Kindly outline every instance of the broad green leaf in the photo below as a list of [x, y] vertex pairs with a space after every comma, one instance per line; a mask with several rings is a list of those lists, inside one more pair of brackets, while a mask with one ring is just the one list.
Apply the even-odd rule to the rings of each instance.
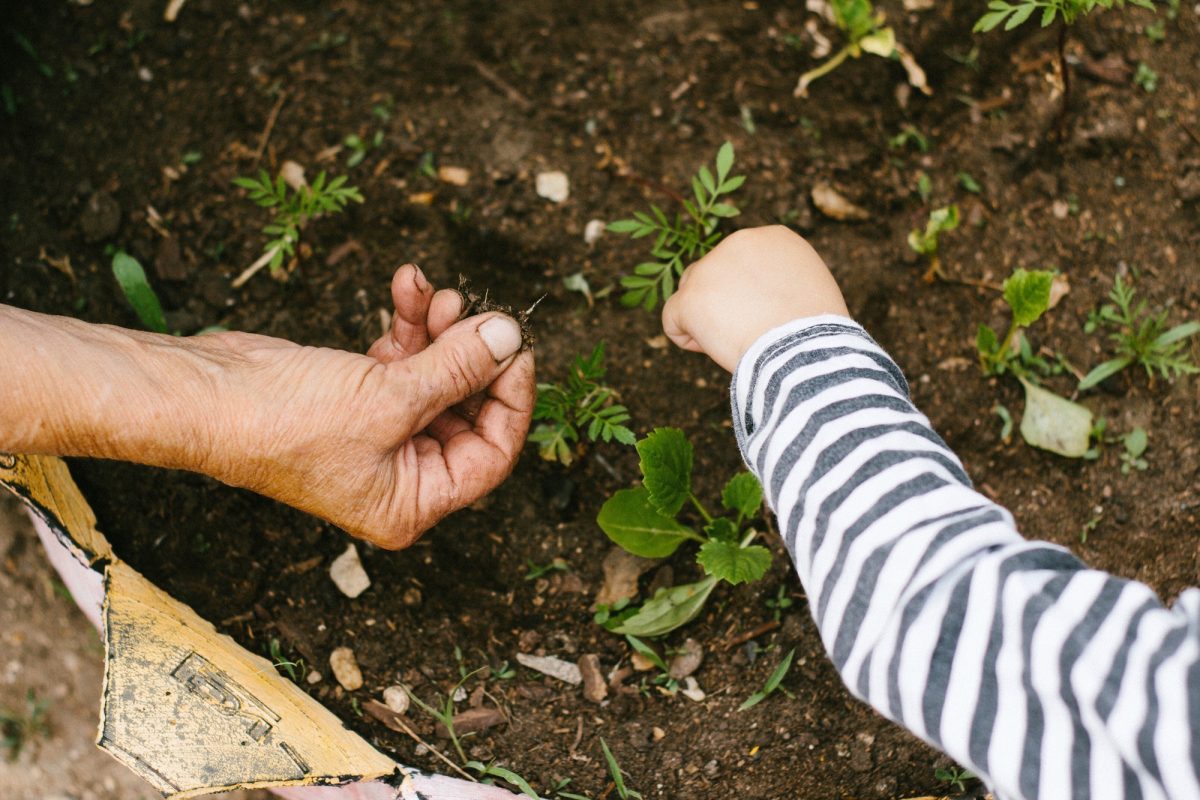
[[952, 231], [958, 227], [960, 220], [960, 213], [957, 204], [952, 204], [948, 206], [939, 208], [931, 212], [929, 222], [929, 227], [933, 232], [938, 233]]
[[896, 37], [893, 28], [884, 28], [860, 39], [859, 44], [863, 51], [885, 58], [890, 58], [896, 50]]
[[636, 636], [630, 634], [626, 634], [626, 639], [635, 652], [639, 653], [657, 667], [664, 672], [669, 672], [669, 667], [657, 651], [652, 648]]
[[1020, 427], [1020, 431], [1027, 444], [1071, 458], [1082, 458], [1088, 452], [1093, 424], [1093, 413], [1088, 409], [1022, 379], [1026, 395], [1026, 403]]
[[735, 544], [739, 532], [738, 527], [730, 520], [724, 517], [720, 517], [715, 519], [704, 528], [704, 533], [708, 538], [723, 541], [734, 542]]
[[693, 449], [682, 431], [676, 428], [658, 428], [637, 443], [644, 486], [648, 493], [650, 504], [662, 514], [671, 517], [677, 515], [691, 494], [691, 476], [693, 465]]
[[1146, 430], [1139, 426], [1134, 429], [1124, 436], [1123, 444], [1126, 450], [1129, 455], [1134, 458], [1138, 458], [1144, 454], [1148, 444], [1148, 436]]
[[981, 357], [989, 357], [995, 354], [999, 345], [997, 334], [992, 328], [982, 323], [977, 330], [976, 341], [977, 350]]
[[670, 517], [664, 516], [650, 503], [649, 493], [645, 487], [619, 490], [603, 504], [596, 521], [609, 538], [628, 552], [647, 558], [661, 558], [671, 555], [685, 539], [694, 537], [694, 531]]
[[697, 560], [709, 575], [728, 582], [734, 585], [759, 580], [771, 565], [771, 554], [767, 548], [760, 546], [739, 547], [738, 543], [719, 539], [711, 539], [702, 545], [697, 555]]
[[753, 474], [744, 471], [736, 474], [727, 482], [722, 493], [722, 503], [725, 508], [737, 513], [744, 518], [753, 517], [758, 511], [763, 499], [762, 487], [758, 480]]
[[612, 629], [615, 633], [644, 637], [654, 637], [663, 635], [689, 622], [697, 616], [717, 583], [717, 579], [710, 576], [699, 582], [672, 587], [665, 587], [658, 590], [652, 599], [646, 602], [637, 613], [627, 619], [619, 626]]
[[1027, 271], [1019, 268], [1006, 280], [1003, 286], [1005, 300], [1011, 308], [1015, 324], [1021, 327], [1027, 327], [1037, 320], [1048, 309], [1054, 273], [1042, 270]]
[[716, 158], [717, 178], [716, 183], [723, 183], [734, 163], [734, 149], [731, 142], [727, 141], [722, 144], [719, 150]]
[[144, 270], [138, 261], [123, 251], [118, 251], [114, 256], [112, 262], [113, 274], [126, 298], [143, 324], [150, 330], [160, 333], [169, 333], [158, 297], [148, 282]]
[[1005, 30], [1010, 30], [1024, 23], [1030, 17], [1037, 6], [1032, 3], [1020, 7], [1012, 14], [1005, 26]]
[[1078, 385], [1078, 391], [1085, 391], [1098, 385], [1108, 378], [1118, 373], [1132, 363], [1131, 359], [1127, 357], [1121, 357], [1104, 362], [1091, 370]]

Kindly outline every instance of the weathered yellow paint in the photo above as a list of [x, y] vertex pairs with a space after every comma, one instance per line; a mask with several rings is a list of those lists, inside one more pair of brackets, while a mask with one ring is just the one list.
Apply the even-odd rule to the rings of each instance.
[[19, 456], [0, 453], [0, 484], [5, 484], [38, 512], [54, 519], [46, 521], [66, 533], [86, 564], [112, 557], [111, 547], [105, 538], [96, 528], [95, 515], [70, 475], [66, 464], [60, 459], [47, 456]]

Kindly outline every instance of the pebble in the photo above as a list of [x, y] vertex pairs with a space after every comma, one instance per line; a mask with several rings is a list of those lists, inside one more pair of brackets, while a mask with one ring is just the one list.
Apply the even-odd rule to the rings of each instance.
[[579, 659], [578, 664], [583, 685], [583, 697], [593, 703], [599, 704], [607, 698], [608, 688], [603, 676], [598, 654], [585, 654]]
[[694, 639], [689, 637], [685, 641], [681, 649], [672, 659], [669, 666], [669, 677], [676, 680], [682, 680], [693, 674], [702, 664], [704, 653], [702, 645]]
[[556, 203], [563, 203], [569, 198], [569, 180], [566, 174], [558, 170], [539, 173], [536, 177], [536, 191], [538, 196]]
[[307, 673], [306, 680], [309, 685], [314, 685], [318, 683], [322, 680], [322, 676], [317, 670], [312, 670]]
[[590, 245], [595, 243], [605, 232], [605, 221], [597, 219], [592, 219], [586, 223], [584, 230], [584, 240], [586, 244]]
[[420, 605], [422, 601], [422, 595], [420, 590], [414, 586], [405, 591], [402, 597], [402, 602], [407, 606], [414, 607]]
[[652, 728], [652, 737], [654, 742], [658, 742], [663, 740], [666, 736], [666, 732], [660, 727], [656, 726]]
[[382, 695], [384, 703], [390, 710], [398, 714], [404, 714], [409, 708], [411, 703], [411, 699], [407, 691], [402, 686], [394, 685], [386, 688]]
[[456, 186], [465, 186], [470, 181], [471, 175], [470, 171], [462, 167], [454, 166], [440, 166], [437, 171], [437, 176], [439, 181]]
[[528, 668], [572, 685], [580, 685], [583, 679], [579, 666], [559, 658], [551, 656], [539, 656], [523, 653], [517, 653], [516, 658], [519, 664]]
[[631, 656], [631, 664], [636, 671], [643, 672], [651, 670], [655, 668], [654, 662], [640, 653], [635, 652]]
[[688, 676], [685, 680], [685, 687], [679, 692], [689, 699], [695, 702], [703, 702], [706, 698], [706, 693], [703, 691], [694, 677]]
[[347, 691], [355, 691], [363, 686], [363, 677], [353, 650], [348, 647], [339, 647], [332, 652], [329, 660], [330, 666], [338, 683]]
[[870, 213], [864, 209], [848, 200], [828, 183], [822, 182], [815, 185], [811, 191], [811, 195], [814, 205], [826, 216], [839, 221], [863, 221], [870, 218]]
[[295, 191], [299, 191], [303, 187], [307, 186], [304, 167], [295, 161], [287, 160], [281, 166], [279, 174], [287, 185]]
[[351, 599], [358, 598], [371, 584], [370, 579], [362, 565], [355, 544], [351, 543], [343, 554], [333, 561], [329, 569], [330, 577], [341, 592]]

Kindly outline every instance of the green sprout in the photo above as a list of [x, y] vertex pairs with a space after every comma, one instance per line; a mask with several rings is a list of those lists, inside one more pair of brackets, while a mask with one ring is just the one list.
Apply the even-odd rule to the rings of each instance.
[[1020, 349], [1014, 350], [1013, 343], [1018, 334], [1038, 320], [1049, 308], [1051, 290], [1054, 278], [1054, 272], [1038, 270], [1028, 271], [1019, 268], [1003, 284], [1003, 296], [1013, 315], [1007, 332], [1002, 340], [998, 338], [996, 331], [984, 324], [979, 325], [976, 338], [976, 347], [981, 367], [986, 375], [1001, 375], [1011, 371], [1021, 377], [1026, 372], [1020, 359]]
[[540, 800], [540, 796], [536, 793], [526, 779], [515, 772], [492, 762], [486, 765], [476, 760], [466, 761], [466, 768], [478, 773], [485, 784], [494, 784], [493, 778], [498, 778], [516, 787], [522, 794], [535, 800]]
[[931, 282], [938, 277], [943, 277], [939, 252], [939, 242], [941, 234], [955, 230], [960, 224], [960, 212], [956, 204], [931, 210], [924, 230], [914, 229], [908, 235], [907, 241], [912, 251], [929, 258], [929, 267], [924, 277], [927, 282]]
[[1100, 364], [1091, 370], [1078, 385], [1080, 392], [1092, 388], [1131, 365], [1140, 364], [1144, 369], [1152, 386], [1156, 375], [1167, 381], [1184, 374], [1195, 374], [1200, 370], [1185, 350], [1189, 338], [1200, 333], [1200, 321], [1191, 321], [1167, 328], [1168, 311], [1152, 314], [1148, 313], [1145, 300], [1134, 304], [1135, 290], [1118, 275], [1109, 296], [1111, 302], [1089, 315], [1085, 331], [1091, 333], [1102, 328], [1114, 329], [1108, 336], [1116, 345], [1117, 356]]
[[466, 764], [468, 760], [454, 725], [455, 708], [454, 697], [466, 681], [486, 668], [482, 667], [474, 671], [463, 675], [460, 680], [447, 694], [441, 708], [436, 708], [420, 699], [416, 694], [406, 687], [403, 687], [413, 702], [434, 719], [442, 723], [446, 730], [453, 746], [462, 762]]
[[38, 700], [34, 691], [30, 688], [26, 695], [26, 708], [24, 712], [13, 711], [8, 709], [0, 709], [0, 748], [7, 750], [9, 761], [16, 761], [23, 749], [34, 736], [49, 737], [50, 731], [46, 715], [50, 700]]
[[159, 298], [149, 283], [143, 267], [137, 260], [124, 251], [117, 251], [112, 258], [112, 271], [120, 289], [142, 323], [148, 330], [165, 334], [169, 333]]
[[835, 70], [848, 58], [858, 59], [865, 53], [888, 59], [898, 59], [907, 71], [909, 84], [928, 95], [932, 93], [928, 86], [924, 72], [907, 49], [897, 42], [894, 30], [885, 24], [886, 19], [883, 12], [875, 10], [870, 0], [830, 0], [829, 4], [833, 17], [832, 21], [845, 40], [844, 46], [822, 64], [801, 76], [794, 91], [795, 97], [807, 97], [807, 90], [811, 83]]
[[383, 143], [384, 134], [383, 130], [378, 130], [370, 140], [365, 140], [357, 134], [349, 134], [344, 138], [343, 143], [351, 152], [347, 160], [347, 167], [354, 168], [362, 162], [370, 151], [379, 147]]
[[273, 637], [269, 641], [269, 651], [273, 666], [277, 669], [283, 670], [293, 682], [297, 680], [297, 669], [303, 669], [304, 663], [302, 658], [300, 661], [292, 661], [283, 657], [281, 650], [281, 644], [279, 638]]
[[789, 697], [794, 696], [780, 685], [790, 669], [794, 658], [795, 651], [793, 648], [784, 658], [768, 678], [762, 689], [753, 693], [739, 706], [738, 711], [745, 711], [760, 703], [776, 691], [781, 691]]
[[954, 766], [947, 769], [943, 768], [939, 768], [935, 770], [935, 778], [954, 787], [959, 792], [965, 792], [965, 782], [976, 779], [976, 776], [970, 771]]
[[717, 229], [721, 219], [737, 216], [741, 211], [724, 200], [744, 183], [745, 177], [730, 175], [734, 162], [734, 148], [728, 140], [719, 149], [715, 163], [715, 173], [703, 165], [692, 179], [693, 201], [680, 197], [684, 212], [675, 214], [673, 220], [657, 205], [651, 204], [650, 213], [636, 211], [632, 218], [613, 221], [606, 226], [609, 232], [629, 234], [633, 240], [654, 235], [651, 253], [655, 261], [637, 264], [633, 274], [622, 277], [620, 283], [625, 290], [620, 302], [627, 307], [642, 306], [646, 311], [654, 310], [660, 298], [664, 301], [674, 293], [677, 282], [687, 265], [711, 251], [723, 236]]
[[642, 794], [626, 786], [622, 769], [603, 738], [600, 737], [601, 748], [611, 776], [615, 789], [620, 800], [642, 800]]
[[1122, 474], [1128, 475], [1132, 470], [1144, 471], [1149, 467], [1148, 462], [1142, 457], [1148, 447], [1148, 435], [1145, 429], [1138, 426], [1122, 437], [1122, 442], [1124, 449], [1120, 456]]
[[606, 370], [604, 363], [604, 342], [599, 342], [588, 357], [576, 356], [564, 383], [539, 383], [533, 417], [538, 423], [528, 438], [538, 444], [542, 458], [569, 466], [574, 459], [583, 434], [593, 443], [615, 441], [628, 445], [635, 442], [637, 436], [624, 424], [631, 419], [626, 407], [616, 402], [615, 391], [602, 383]]

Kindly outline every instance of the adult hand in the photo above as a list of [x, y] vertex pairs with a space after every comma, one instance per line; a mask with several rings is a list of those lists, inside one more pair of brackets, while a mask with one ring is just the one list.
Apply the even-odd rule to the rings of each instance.
[[806, 240], [781, 225], [740, 230], [725, 238], [717, 247], [685, 270], [676, 292], [664, 305], [662, 318], [665, 333], [678, 347], [706, 354], [731, 373], [743, 355], [756, 340], [769, 330], [799, 318], [824, 314], [850, 315], [835, 280], [819, 255]]

